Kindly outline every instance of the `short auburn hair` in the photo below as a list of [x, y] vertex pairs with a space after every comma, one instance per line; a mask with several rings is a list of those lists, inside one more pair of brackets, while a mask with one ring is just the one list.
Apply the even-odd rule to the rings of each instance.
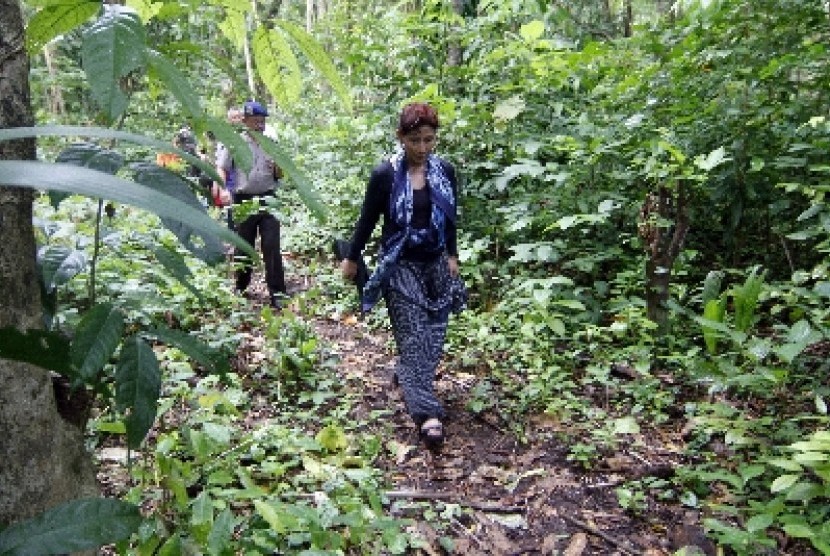
[[439, 128], [439, 123], [437, 111], [427, 103], [416, 102], [405, 105], [401, 112], [399, 120], [398, 129], [400, 133], [408, 133], [422, 126], [429, 126], [435, 129]]

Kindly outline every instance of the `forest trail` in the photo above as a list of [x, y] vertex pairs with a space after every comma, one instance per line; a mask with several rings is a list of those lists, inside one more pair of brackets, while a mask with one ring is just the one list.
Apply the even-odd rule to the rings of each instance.
[[[636, 516], [621, 509], [614, 490], [629, 479], [647, 476], [652, 469], [665, 470], [667, 460], [662, 438], [647, 439], [649, 454], [639, 454], [623, 446], [615, 457], [605, 459], [599, 469], [586, 471], [567, 460], [568, 447], [553, 440], [557, 424], [533, 423], [524, 443], [507, 430], [499, 415], [477, 414], [466, 408], [476, 376], [439, 369], [436, 389], [449, 414], [445, 423], [446, 441], [440, 454], [432, 454], [419, 442], [417, 431], [405, 411], [402, 396], [392, 381], [395, 358], [389, 332], [375, 331], [356, 318], [314, 320], [313, 328], [328, 350], [338, 356], [342, 384], [356, 400], [352, 417], [383, 439], [388, 449], [382, 450], [373, 465], [386, 473], [390, 514], [413, 519], [413, 526], [429, 545], [416, 550], [415, 554], [516, 555], [669, 555], [684, 545], [699, 544], [707, 549], [697, 554], [713, 553], [699, 528], [697, 515], [685, 514], [679, 506], [656, 506]], [[252, 309], [266, 302], [265, 285], [255, 277], [251, 298]], [[289, 276], [289, 289], [296, 298], [308, 286], [292, 282]], [[286, 310], [296, 309], [289, 303]]]

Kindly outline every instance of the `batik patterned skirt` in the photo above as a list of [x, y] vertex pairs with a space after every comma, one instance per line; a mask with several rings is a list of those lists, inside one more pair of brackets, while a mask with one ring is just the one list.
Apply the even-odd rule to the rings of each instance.
[[384, 293], [398, 352], [396, 372], [408, 412], [419, 427], [428, 418], [436, 417], [440, 419], [445, 416], [444, 408], [435, 395], [434, 384], [436, 370], [442, 355], [448, 321], [450, 313], [460, 311], [466, 303], [466, 292], [460, 278], [450, 276], [446, 255], [431, 262], [419, 262], [400, 260], [390, 274]]

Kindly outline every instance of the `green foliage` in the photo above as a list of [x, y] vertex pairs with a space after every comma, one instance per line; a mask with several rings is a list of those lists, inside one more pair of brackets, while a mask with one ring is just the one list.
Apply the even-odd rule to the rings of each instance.
[[0, 531], [0, 554], [9, 555], [66, 553], [92, 549], [124, 539], [137, 530], [142, 520], [138, 507], [128, 503], [111, 499], [91, 498], [71, 501], [53, 508], [29, 520], [16, 523]]
[[[727, 297], [724, 295], [717, 299], [711, 299], [705, 303], [703, 315], [704, 319], [723, 324], [726, 311], [726, 307]], [[717, 346], [718, 340], [717, 331], [713, 326], [703, 325], [704, 342], [705, 342], [708, 352], [713, 355], [717, 354], [718, 350]]]
[[121, 87], [121, 80], [144, 65], [145, 30], [140, 20], [135, 12], [119, 5], [105, 4], [103, 15], [85, 32], [82, 48], [83, 66], [90, 83], [92, 96], [108, 122], [114, 122], [123, 114], [127, 107], [128, 101]]
[[26, 45], [29, 53], [34, 54], [51, 41], [62, 34], [72, 30], [88, 20], [101, 11], [101, 3], [96, 0], [71, 1], [50, 2], [40, 11], [30, 19], [27, 28]]
[[20, 331], [15, 327], [7, 327], [0, 330], [0, 357], [10, 360], [29, 363], [46, 369], [65, 374], [71, 374], [72, 370], [68, 363], [69, 359], [70, 345], [69, 341], [59, 334], [53, 332], [37, 330]]
[[261, 26], [255, 30], [252, 40], [252, 48], [259, 67], [262, 78], [269, 91], [281, 105], [294, 103], [298, 101], [301, 93], [301, 80], [299, 64], [285, 37], [279, 32]]
[[741, 332], [746, 332], [754, 323], [755, 314], [765, 275], [765, 273], [758, 274], [758, 269], [753, 269], [743, 285], [733, 288], [732, 293], [735, 313], [734, 318], [734, 324], [736, 329]]
[[[120, 547], [122, 552], [156, 550], [164, 546], [193, 549], [213, 553], [243, 551], [266, 552], [289, 552], [335, 550], [404, 553], [409, 541], [402, 522], [382, 516], [380, 473], [369, 465], [379, 449], [377, 439], [347, 431], [357, 423], [321, 422], [321, 404], [291, 400], [292, 412], [280, 412], [248, 432], [235, 425], [238, 416], [247, 410], [251, 402], [248, 392], [240, 388], [240, 377], [230, 373], [226, 386], [220, 386], [213, 377], [196, 378], [191, 370], [180, 370], [167, 375], [165, 392], [160, 402], [162, 414], [161, 426], [149, 457], [133, 470], [139, 483], [127, 494], [130, 500], [160, 500], [159, 516], [149, 520], [141, 532]], [[176, 410], [174, 426], [166, 427], [164, 416], [172, 407], [184, 405], [189, 411]], [[280, 386], [264, 380], [260, 393], [274, 392]], [[318, 367], [319, 382], [329, 381], [330, 369]], [[319, 430], [314, 435], [299, 428], [304, 421]], [[282, 341], [290, 345], [294, 340], [286, 337]]]
[[277, 20], [275, 23], [277, 27], [288, 35], [295, 43], [312, 65], [328, 82], [343, 105], [346, 112], [351, 112], [352, 102], [349, 90], [339, 74], [335, 65], [318, 42], [301, 28], [287, 20]]
[[185, 224], [192, 229], [208, 236], [217, 236], [250, 252], [251, 248], [235, 234], [205, 215], [204, 211], [188, 205], [168, 195], [160, 193], [149, 187], [130, 181], [70, 165], [61, 165], [23, 161], [0, 161], [0, 185], [23, 187], [37, 189], [46, 185], [54, 189], [96, 197], [102, 197], [137, 206], [158, 214], [163, 217]]
[[134, 449], [138, 447], [155, 421], [157, 412], [156, 403], [159, 397], [161, 384], [159, 364], [151, 347], [144, 340], [137, 336], [133, 336], [124, 340], [121, 350], [115, 374], [116, 384], [115, 400], [117, 409], [126, 414], [125, 420], [128, 446]]
[[[305, 204], [299, 208], [281, 191], [277, 203], [288, 247], [305, 258], [296, 270], [314, 284], [296, 304], [299, 313], [342, 317], [352, 293], [320, 259], [332, 237], [346, 236], [356, 217], [370, 168], [392, 150], [396, 113], [407, 100], [424, 99], [438, 106], [442, 121], [440, 151], [462, 175], [461, 270], [471, 290], [471, 310], [450, 322], [446, 364], [470, 379], [467, 409], [513, 430], [519, 438], [566, 442], [570, 461], [591, 469], [640, 431], [656, 430], [686, 414], [696, 424], [686, 445], [689, 457], [675, 486], [642, 479], [617, 490], [620, 506], [640, 514], [663, 496], [706, 510], [711, 537], [740, 555], [775, 549], [776, 539], [826, 552], [824, 454], [814, 435], [826, 428], [828, 301], [827, 119], [828, 91], [827, 14], [820, 2], [732, 0], [687, 6], [671, 20], [643, 13], [631, 36], [620, 40], [622, 15], [587, 3], [471, 2], [458, 14], [447, 1], [390, 6], [361, 1], [334, 5], [310, 34], [300, 31], [298, 6], [284, 6], [275, 22], [235, 1], [208, 2], [189, 15], [175, 3], [140, 3], [146, 33], [142, 66], [113, 85], [117, 70], [103, 67], [96, 94], [116, 106], [121, 85], [130, 89], [125, 125], [169, 137], [170, 123], [186, 117], [199, 132], [210, 129], [246, 163], [237, 132], [214, 117], [241, 98], [246, 17], [253, 19], [257, 65], [270, 93], [304, 100], [279, 107], [276, 142], [264, 146], [284, 169]], [[263, 327], [269, 340], [253, 379], [274, 382], [268, 394], [281, 414], [258, 434], [238, 430], [231, 421], [248, 408], [241, 387], [221, 389], [190, 366], [190, 360], [235, 382], [220, 351], [207, 351], [185, 330], [158, 328], [159, 315], [171, 310], [185, 328], [203, 324], [212, 344], [231, 348], [243, 311], [223, 297], [227, 292], [170, 247], [173, 243], [133, 222], [137, 242], [109, 235], [99, 268], [105, 293], [139, 334], [180, 346], [160, 354], [162, 416], [173, 399], [194, 410], [181, 428], [163, 429], [131, 498], [161, 500], [162, 508], [130, 546], [144, 553], [345, 551], [404, 552], [408, 542], [399, 522], [383, 522], [376, 474], [346, 420], [348, 403], [333, 386], [323, 344], [294, 313], [266, 311], [246, 326]], [[646, 313], [643, 277], [644, 247], [637, 218], [644, 198], [661, 188], [687, 210], [690, 228], [670, 273], [672, 333], [660, 335]], [[72, 303], [86, 299], [78, 284], [86, 271], [78, 244], [44, 250], [42, 272], [49, 288]], [[103, 150], [80, 148], [69, 157], [85, 167], [124, 166]], [[150, 244], [167, 274], [159, 281], [135, 249]], [[336, 93], [301, 82], [305, 60], [327, 79]], [[679, 222], [671, 210], [646, 222], [669, 238]], [[60, 45], [64, 69], [85, 40], [81, 31]], [[84, 312], [57, 312], [56, 323], [74, 324]], [[33, 44], [54, 38], [30, 25]], [[76, 116], [96, 113], [75, 99]], [[82, 88], [72, 83], [64, 92], [85, 98]], [[371, 327], [385, 324], [382, 313], [370, 317]], [[554, 433], [530, 424], [552, 421]], [[333, 78], [348, 74], [351, 91]], [[165, 141], [138, 145], [170, 150]], [[330, 62], [318, 45], [339, 57]]]
[[210, 348], [187, 333], [164, 326], [157, 325], [144, 333], [151, 336], [168, 345], [176, 347], [211, 373], [223, 377], [230, 371], [230, 365], [226, 355], [219, 350]]
[[101, 304], [95, 306], [86, 313], [76, 327], [70, 351], [71, 360], [78, 376], [84, 383], [94, 384], [99, 381], [99, 376], [120, 343], [125, 329], [125, 323], [122, 313], [109, 304]]

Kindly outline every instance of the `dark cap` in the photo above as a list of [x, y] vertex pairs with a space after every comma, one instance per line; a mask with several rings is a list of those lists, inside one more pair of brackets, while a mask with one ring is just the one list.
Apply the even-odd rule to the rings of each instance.
[[260, 102], [249, 100], [244, 103], [243, 108], [243, 112], [244, 116], [268, 116], [267, 110]]

